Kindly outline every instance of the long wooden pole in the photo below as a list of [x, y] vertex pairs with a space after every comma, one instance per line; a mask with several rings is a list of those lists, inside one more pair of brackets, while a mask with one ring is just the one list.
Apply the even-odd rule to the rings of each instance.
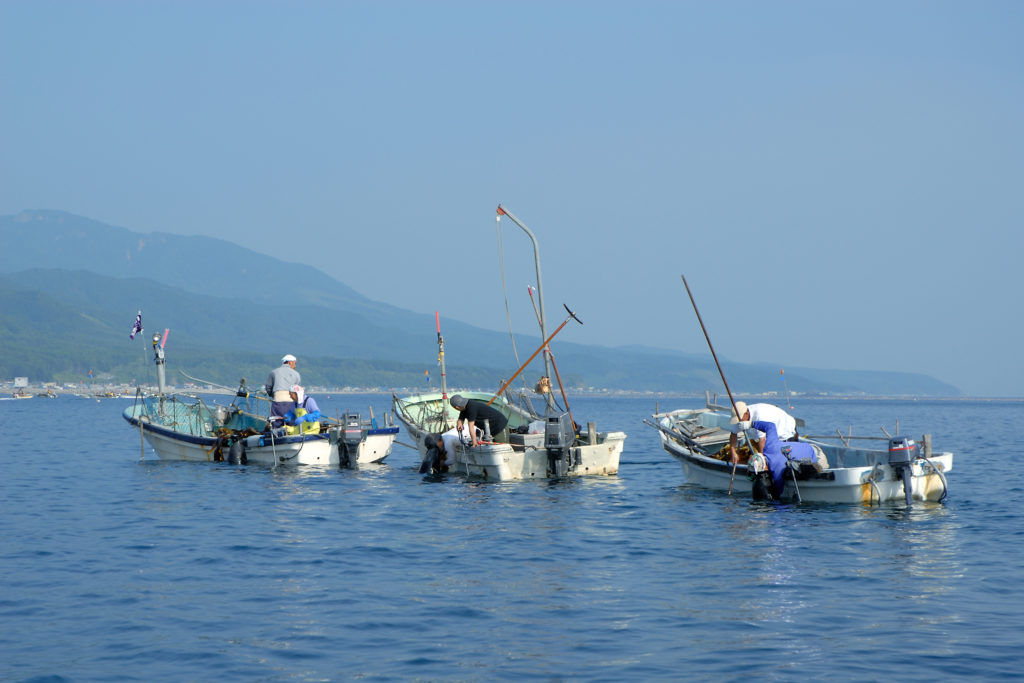
[[[702, 330], [728, 395], [734, 414], [737, 414], [737, 418], [743, 418], [738, 413], [732, 394], [723, 372], [703, 321], [694, 298], [684, 275], [680, 275], [688, 294]], [[734, 461], [730, 480], [729, 493], [731, 496], [736, 468], [736, 464]], [[752, 455], [753, 453], [753, 448], [749, 441], [749, 437], [744, 429], [744, 434], [747, 439]]]
[[[555, 360], [554, 356], [549, 347], [546, 351], [547, 356], [551, 362], [559, 387], [562, 398], [571, 421], [575, 424], [564, 387]], [[533, 291], [532, 287], [528, 287], [528, 292], [539, 322], [542, 319], [533, 296]]]
[[574, 319], [581, 324], [582, 323], [568, 307], [564, 305], [569, 315], [549, 337], [543, 341], [541, 345], [529, 358], [526, 362], [522, 364], [509, 380], [508, 379], [488, 402], [487, 405], [491, 405], [503, 391], [507, 388], [540, 352], [546, 348], [548, 344], [564, 327], [569, 321]]
[[567, 397], [553, 354], [552, 354], [548, 348], [548, 355], [551, 361], [565, 406], [570, 418], [570, 420], [574, 425], [573, 429], [575, 430], [575, 424], [570, 406]]

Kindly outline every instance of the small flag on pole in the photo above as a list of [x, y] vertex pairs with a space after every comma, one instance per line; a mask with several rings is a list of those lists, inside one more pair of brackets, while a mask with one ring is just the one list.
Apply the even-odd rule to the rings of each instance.
[[424, 373], [427, 379], [426, 380], [428, 384], [430, 383], [429, 370], [425, 370]]
[[129, 338], [133, 340], [135, 335], [144, 331], [143, 328], [141, 316], [141, 310], [139, 310], [132, 328]]

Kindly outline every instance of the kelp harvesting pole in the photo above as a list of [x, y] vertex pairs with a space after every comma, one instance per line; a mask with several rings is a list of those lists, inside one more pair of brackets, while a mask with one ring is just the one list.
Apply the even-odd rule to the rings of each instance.
[[[680, 275], [690, 299], [696, 315], [726, 390], [732, 406], [733, 413], [736, 414], [738, 419], [742, 422], [742, 416], [738, 415], [735, 402], [706, 329], [694, 298], [684, 275]], [[733, 462], [732, 473], [730, 480], [729, 493], [731, 496], [736, 468], [736, 462]], [[749, 441], [749, 437], [744, 429], [744, 434], [747, 439], [752, 455], [753, 453], [753, 448]]]
[[[563, 305], [568, 313], [568, 316], [550, 336], [546, 338], [533, 354], [529, 358], [501, 387], [490, 400], [487, 405], [492, 404], [497, 398], [518, 376], [540, 352], [546, 348], [548, 344], [565, 326], [571, 320], [576, 320], [579, 324], [583, 324], [575, 314], [564, 304]], [[547, 400], [551, 400], [549, 392]]]
[[[566, 410], [570, 416], [570, 420], [573, 420], [572, 413], [564, 387], [556, 363], [553, 353], [548, 346], [546, 349], [546, 354], [550, 361], [556, 377]], [[528, 286], [528, 291], [538, 322], [542, 319], [533, 295], [533, 288]]]

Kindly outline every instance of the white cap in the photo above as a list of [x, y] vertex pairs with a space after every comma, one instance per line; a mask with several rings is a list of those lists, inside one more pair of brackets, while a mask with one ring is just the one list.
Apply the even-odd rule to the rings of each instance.
[[288, 354], [282, 358], [282, 363], [293, 362], [297, 361], [296, 357], [294, 355]]

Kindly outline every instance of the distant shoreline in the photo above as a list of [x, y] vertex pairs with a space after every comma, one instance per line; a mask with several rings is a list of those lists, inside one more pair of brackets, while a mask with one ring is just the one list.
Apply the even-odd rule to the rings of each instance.
[[[917, 401], [1010, 403], [1024, 401], [1024, 397], [990, 397], [968, 396], [951, 397], [931, 396], [836, 394], [828, 395], [791, 395], [788, 401], [875, 401], [886, 400]], [[76, 389], [62, 387], [28, 387], [22, 388], [4, 387], [0, 392], [1, 397], [11, 396], [19, 390], [36, 397], [45, 396], [48, 391], [59, 396], [73, 396], [89, 398], [133, 398], [136, 393], [136, 387], [113, 386]], [[401, 396], [440, 392], [439, 388], [430, 387], [420, 388], [400, 387], [391, 389], [350, 387], [338, 388], [309, 387], [308, 393], [315, 396], [350, 395], [397, 395]], [[705, 399], [705, 393], [681, 392], [655, 392], [620, 390], [584, 391], [569, 391], [570, 396], [589, 398], [609, 397], [614, 398], [687, 399]], [[226, 389], [187, 387], [168, 387], [169, 393], [228, 395], [234, 396], [235, 391]], [[735, 393], [733, 398], [747, 401], [754, 400], [772, 403], [786, 403], [786, 398], [772, 395]], [[474, 389], [461, 387], [448, 390], [449, 394], [465, 391], [488, 391], [488, 389]], [[716, 399], [719, 404], [728, 403], [728, 397], [723, 394], [717, 394]], [[143, 394], [155, 393], [156, 387], [143, 387]]]

